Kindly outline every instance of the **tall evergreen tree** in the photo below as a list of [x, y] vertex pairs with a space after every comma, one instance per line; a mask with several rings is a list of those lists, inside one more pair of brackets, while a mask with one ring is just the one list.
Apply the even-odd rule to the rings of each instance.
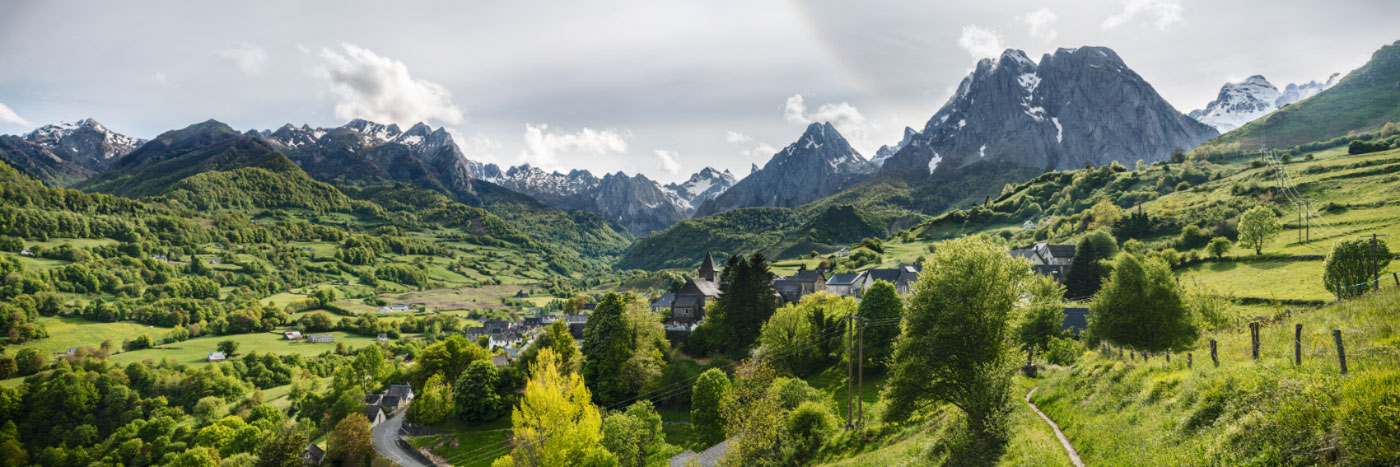
[[747, 259], [731, 256], [725, 269], [721, 274], [720, 295], [710, 310], [710, 315], [714, 322], [717, 347], [732, 355], [740, 355], [755, 342], [764, 323], [771, 317], [778, 307], [779, 301], [771, 286], [773, 275], [762, 252], [755, 252]]
[[584, 338], [582, 352], [584, 358], [583, 369], [583, 377], [592, 392], [595, 401], [605, 405], [619, 400], [623, 395], [625, 385], [620, 379], [621, 369], [631, 355], [631, 336], [623, 316], [626, 304], [623, 296], [616, 293], [608, 293], [590, 316], [584, 331]]
[[1077, 245], [1074, 258], [1065, 279], [1066, 287], [1065, 297], [1073, 299], [1092, 297], [1101, 288], [1103, 279], [1107, 271], [1101, 261], [1115, 256], [1118, 249], [1116, 240], [1106, 232], [1096, 231], [1084, 236]]

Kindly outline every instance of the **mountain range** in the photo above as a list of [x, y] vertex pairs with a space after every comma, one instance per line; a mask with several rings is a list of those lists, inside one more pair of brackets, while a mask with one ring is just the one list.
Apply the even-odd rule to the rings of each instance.
[[[825, 248], [883, 232], [893, 232], [947, 210], [986, 202], [1008, 184], [1021, 183], [1047, 171], [1115, 163], [1156, 162], [1198, 146], [1263, 142], [1275, 147], [1334, 137], [1400, 120], [1400, 42], [1378, 50], [1369, 63], [1343, 77], [1276, 88], [1260, 75], [1223, 86], [1216, 100], [1188, 116], [1177, 111], [1111, 49], [1099, 47], [1062, 48], [1034, 60], [1014, 48], [979, 62], [921, 129], [906, 128], [899, 142], [881, 147], [869, 158], [855, 150], [831, 123], [812, 123], [790, 144], [742, 178], [707, 166], [681, 183], [663, 184], [639, 174], [547, 171], [530, 165], [503, 167], [466, 158], [447, 130], [420, 123], [407, 128], [357, 119], [335, 128], [286, 125], [273, 130], [238, 131], [212, 120], [163, 133], [149, 142], [115, 133], [91, 119], [42, 127], [24, 135], [0, 136], [0, 159], [47, 184], [211, 208], [243, 204], [210, 186], [223, 183], [260, 191], [267, 183], [295, 184], [297, 194], [323, 193], [344, 209], [383, 194], [427, 189], [460, 204], [488, 210], [528, 234], [595, 259], [620, 255], [629, 267], [657, 267], [656, 254], [633, 253], [639, 248], [677, 248], [700, 253], [722, 238], [724, 252], [780, 247], [785, 252]], [[745, 230], [758, 224], [780, 230], [768, 235], [717, 232], [724, 229]], [[854, 227], [840, 230], [812, 224], [815, 219], [846, 219]], [[253, 204], [266, 207], [284, 206], [286, 200], [267, 192]], [[339, 190], [350, 198], [333, 197], [327, 189]]]

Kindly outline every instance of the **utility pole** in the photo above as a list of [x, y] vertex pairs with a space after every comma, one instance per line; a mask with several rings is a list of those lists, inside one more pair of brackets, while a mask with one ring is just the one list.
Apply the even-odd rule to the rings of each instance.
[[[1296, 209], [1297, 207], [1298, 221], [1296, 226], [1301, 227], [1302, 221], [1302, 208], [1301, 204], [1294, 202]], [[1303, 229], [1297, 229], [1298, 243], [1302, 243], [1302, 233]]]
[[852, 375], [852, 366], [853, 334], [854, 330], [852, 325], [854, 316], [848, 314], [846, 326], [846, 353], [848, 362], [847, 373], [848, 388], [847, 409], [847, 420], [846, 427], [848, 430], [852, 428], [852, 402], [851, 398], [852, 394]]
[[1311, 200], [1306, 201], [1307, 210], [1305, 240], [1306, 241], [1310, 242], [1310, 223], [1312, 213], [1311, 208]]
[[863, 331], [865, 327], [864, 318], [857, 318], [859, 323], [858, 334], [858, 354], [857, 366], [858, 370], [857, 377], [857, 389], [856, 393], [857, 409], [857, 425], [863, 426], [863, 392]]
[[[1371, 234], [1372, 258], [1373, 262], [1372, 266], [1373, 278], [1373, 290], [1379, 290], [1379, 285], [1378, 253], [1378, 237], [1388, 237], [1388, 235]], [[1361, 236], [1360, 238], [1365, 238], [1365, 236]]]

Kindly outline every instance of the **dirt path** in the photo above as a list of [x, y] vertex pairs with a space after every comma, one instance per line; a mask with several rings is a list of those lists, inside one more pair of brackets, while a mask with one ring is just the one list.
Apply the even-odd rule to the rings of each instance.
[[1062, 445], [1071, 462], [1077, 467], [1084, 467], [1084, 464], [1075, 449], [1056, 423], [1040, 410], [1030, 400], [1032, 396], [1038, 387], [1030, 390], [1026, 395], [1025, 400], [1029, 407], [1047, 423], [1052, 429]]

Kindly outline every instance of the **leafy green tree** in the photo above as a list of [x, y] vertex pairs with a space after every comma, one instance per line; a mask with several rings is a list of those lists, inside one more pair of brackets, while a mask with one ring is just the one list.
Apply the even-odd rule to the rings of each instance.
[[468, 341], [463, 335], [454, 334], [439, 342], [431, 345], [419, 352], [415, 383], [425, 381], [430, 375], [441, 373], [448, 381], [457, 381], [463, 372], [472, 362], [480, 360], [488, 360], [490, 356], [489, 352], [476, 344]]
[[43, 352], [36, 348], [32, 347], [23, 347], [16, 354], [15, 359], [18, 369], [19, 375], [27, 375], [36, 373], [45, 369], [48, 365], [47, 357]]
[[350, 414], [337, 423], [333, 431], [328, 435], [327, 444], [327, 458], [342, 466], [354, 466], [369, 465], [375, 455], [373, 449], [370, 423], [363, 414], [357, 412]]
[[512, 365], [522, 373], [528, 372], [529, 366], [533, 364], [539, 353], [545, 349], [553, 350], [559, 359], [560, 368], [564, 371], [569, 372], [576, 371], [579, 365], [579, 352], [566, 322], [560, 320], [553, 323], [549, 326], [522, 351], [519, 358]]
[[604, 447], [615, 455], [621, 467], [642, 467], [652, 464], [649, 460], [656, 457], [663, 452], [665, 444], [661, 418], [650, 401], [642, 400], [632, 405], [623, 413], [616, 413], [605, 418], [602, 426]]
[[423, 384], [421, 393], [417, 394], [411, 404], [410, 409], [415, 421], [422, 424], [432, 425], [440, 422], [455, 412], [453, 387], [447, 383], [441, 374], [434, 374]]
[[744, 360], [734, 370], [734, 381], [728, 396], [721, 403], [721, 413], [725, 422], [725, 435], [730, 439], [729, 446], [720, 461], [721, 465], [772, 465], [781, 461], [781, 448], [784, 444], [786, 412], [782, 408], [775, 394], [769, 390], [775, 379], [774, 370], [760, 360]]
[[982, 237], [964, 237], [947, 242], [935, 252], [914, 287], [892, 361], [891, 373], [881, 396], [888, 401], [885, 418], [894, 421], [904, 420], [921, 405], [945, 401], [967, 414], [967, 428], [974, 446], [970, 452], [987, 453], [999, 452], [1007, 437], [1007, 419], [1010, 407], [1012, 368], [1010, 364], [1011, 319], [1014, 307], [1030, 274], [1023, 261], [1013, 260], [1002, 246]]
[[620, 379], [620, 371], [626, 361], [631, 357], [630, 334], [623, 316], [625, 309], [625, 301], [622, 295], [610, 292], [602, 300], [590, 316], [584, 331], [584, 339], [582, 348], [583, 362], [583, 376], [596, 400], [601, 404], [609, 404], [623, 398], [624, 384]]
[[1340, 298], [1360, 296], [1371, 288], [1369, 284], [1375, 277], [1373, 273], [1373, 259], [1378, 270], [1383, 270], [1390, 264], [1392, 256], [1387, 244], [1383, 241], [1376, 241], [1374, 252], [1371, 239], [1349, 239], [1337, 242], [1326, 258], [1324, 265], [1323, 284], [1327, 289]]
[[454, 400], [457, 414], [462, 421], [468, 424], [477, 424], [494, 420], [499, 417], [502, 407], [502, 402], [497, 390], [499, 375], [497, 369], [490, 361], [482, 360], [477, 360], [472, 362], [462, 374], [455, 387]]
[[513, 409], [512, 424], [514, 447], [510, 454], [493, 462], [493, 467], [532, 466], [589, 466], [614, 464], [618, 461], [603, 445], [602, 418], [581, 376], [576, 373], [565, 373], [560, 370], [558, 355], [547, 349], [540, 352], [536, 360], [531, 366], [530, 376], [518, 406]]
[[1119, 256], [1113, 274], [1101, 293], [1090, 305], [1090, 333], [1095, 337], [1145, 352], [1159, 352], [1180, 348], [1195, 342], [1198, 332], [1170, 269], [1160, 258], [1143, 258], [1126, 253]]
[[773, 294], [771, 284], [774, 277], [762, 252], [756, 252], [747, 259], [735, 255], [730, 257], [724, 270], [721, 274], [720, 296], [711, 304], [705, 326], [714, 328], [710, 335], [715, 348], [734, 356], [741, 355], [758, 339], [762, 325], [771, 317], [778, 307], [778, 298]]
[[1063, 305], [1060, 301], [1065, 289], [1048, 276], [1036, 275], [1028, 282], [1031, 293], [1030, 303], [1025, 308], [1017, 327], [1016, 332], [1020, 346], [1028, 352], [1028, 360], [1033, 359], [1035, 352], [1047, 350], [1052, 339], [1060, 336], [1064, 317]]
[[816, 402], [806, 401], [788, 413], [786, 428], [791, 451], [797, 459], [793, 460], [800, 462], [811, 458], [811, 454], [816, 452], [836, 430], [838, 421], [836, 417], [828, 406]]
[[218, 467], [220, 460], [215, 449], [204, 447], [192, 447], [187, 449], [176, 457], [167, 465], [171, 467]]
[[[869, 322], [885, 322], [901, 318], [904, 312], [904, 304], [893, 285], [884, 281], [876, 281], [872, 286], [863, 292], [857, 315]], [[884, 368], [893, 352], [894, 344], [899, 332], [899, 327], [892, 325], [868, 326], [864, 331], [865, 347], [865, 365], [874, 368]]]
[[1239, 236], [1239, 243], [1244, 246], [1255, 250], [1257, 254], [1261, 254], [1263, 247], [1273, 238], [1281, 232], [1282, 226], [1276, 214], [1270, 209], [1263, 206], [1255, 206], [1242, 215], [1238, 224]]
[[691, 420], [697, 442], [706, 445], [712, 445], [724, 440], [724, 421], [720, 411], [722, 402], [728, 397], [731, 390], [731, 382], [724, 372], [716, 368], [711, 368], [703, 373], [697, 380], [692, 390], [691, 407]]
[[378, 345], [369, 345], [360, 350], [352, 364], [360, 382], [362, 390], [367, 393], [373, 391], [379, 384], [379, 380], [386, 371], [386, 360]]
[[829, 360], [831, 347], [824, 344], [834, 341], [846, 324], [846, 318], [856, 313], [859, 305], [853, 298], [822, 292], [806, 295], [799, 303], [782, 306], [763, 326], [760, 333], [760, 354], [777, 369], [799, 376], [806, 376]]
[[1228, 253], [1233, 246], [1233, 244], [1228, 238], [1222, 237], [1214, 237], [1208, 244], [1207, 249], [1211, 255], [1215, 257], [1218, 260], [1222, 259], [1224, 255]]
[[239, 343], [235, 340], [229, 339], [220, 341], [217, 345], [218, 351], [223, 352], [227, 357], [231, 357], [235, 356], [239, 346]]

